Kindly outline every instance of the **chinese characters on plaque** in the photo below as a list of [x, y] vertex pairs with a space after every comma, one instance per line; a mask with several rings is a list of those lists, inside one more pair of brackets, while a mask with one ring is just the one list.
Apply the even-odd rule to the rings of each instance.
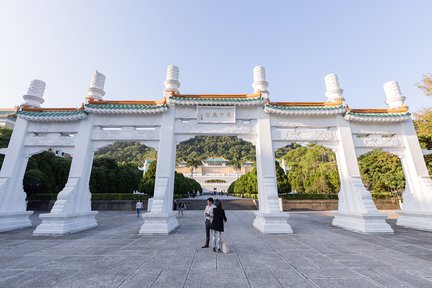
[[199, 106], [197, 110], [197, 119], [199, 123], [234, 123], [236, 122], [235, 113], [235, 107], [217, 107]]

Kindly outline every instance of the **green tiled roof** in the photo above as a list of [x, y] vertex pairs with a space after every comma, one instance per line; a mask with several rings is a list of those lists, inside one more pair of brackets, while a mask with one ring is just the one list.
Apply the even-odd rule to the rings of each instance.
[[10, 114], [14, 114], [15, 112], [15, 110], [12, 110], [8, 111], [10, 110], [4, 111], [5, 110], [1, 111], [0, 110], [0, 115], [5, 115], [6, 116]]
[[408, 112], [396, 113], [364, 113], [348, 112], [347, 115], [350, 115], [358, 117], [369, 117], [388, 118], [395, 118], [403, 116], [409, 116], [412, 114]]
[[188, 97], [176, 97], [174, 96], [170, 98], [170, 100], [183, 101], [191, 101], [210, 102], [218, 102], [222, 101], [227, 102], [253, 102], [258, 100], [262, 100], [262, 96], [258, 96], [254, 98], [204, 98], [196, 97], [198, 98]]
[[346, 107], [342, 105], [342, 104], [338, 106], [290, 106], [276, 105], [266, 104], [266, 107], [274, 109], [285, 110], [297, 110], [306, 111], [311, 110], [309, 111], [320, 110], [334, 110], [344, 108]]
[[108, 103], [106, 104], [89, 104], [85, 105], [86, 108], [97, 109], [103, 109], [107, 110], [112, 109], [133, 110], [140, 110], [157, 109], [164, 108], [168, 106], [166, 104], [160, 105], [137, 104], [116, 104]]
[[229, 160], [227, 160], [221, 157], [217, 157], [215, 158], [210, 157], [202, 161], [207, 162], [229, 162]]
[[20, 116], [40, 117], [67, 117], [86, 114], [86, 112], [82, 110], [77, 110], [73, 111], [20, 111], [16, 113]]

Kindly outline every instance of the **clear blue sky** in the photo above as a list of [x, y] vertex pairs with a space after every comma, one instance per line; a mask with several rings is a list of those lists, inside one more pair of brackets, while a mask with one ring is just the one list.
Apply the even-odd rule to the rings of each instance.
[[181, 93], [251, 93], [252, 68], [257, 65], [265, 65], [272, 101], [325, 101], [323, 76], [332, 72], [337, 73], [347, 102], [353, 108], [385, 107], [383, 85], [388, 80], [398, 80], [412, 112], [432, 102], [415, 85], [425, 73], [432, 72], [431, 1], [376, 1], [331, 1], [235, 1], [231, 0], [137, 1], [128, 0], [116, 1], [0, 0], [0, 107], [9, 107], [22, 103], [22, 95], [26, 93], [29, 80], [40, 79], [47, 82], [44, 107], [78, 107], [84, 100], [91, 73], [97, 69], [106, 75], [106, 99], [160, 99], [167, 65], [174, 64], [180, 66]]

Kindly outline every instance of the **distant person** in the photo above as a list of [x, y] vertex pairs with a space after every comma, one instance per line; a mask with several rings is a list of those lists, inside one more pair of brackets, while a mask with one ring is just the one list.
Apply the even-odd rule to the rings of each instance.
[[222, 203], [219, 199], [217, 202], [216, 206], [213, 210], [213, 218], [211, 226], [211, 230], [213, 230], [212, 246], [214, 252], [221, 252], [221, 243], [222, 245], [221, 233], [224, 232], [224, 224], [227, 220], [224, 209], [222, 209]]
[[178, 207], [178, 200], [175, 200], [173, 204], [173, 210], [176, 211]]
[[141, 211], [143, 208], [143, 204], [141, 200], [140, 198], [136, 204], [136, 208], [137, 218], [139, 218]]
[[213, 216], [213, 211], [214, 207], [213, 202], [213, 198], [211, 197], [210, 196], [207, 200], [207, 205], [204, 212], [205, 220], [205, 221], [206, 241], [204, 246], [201, 247], [203, 248], [207, 248], [209, 247], [210, 237], [210, 227], [212, 222]]
[[178, 209], [179, 207], [178, 212], [178, 216], [182, 215], [180, 216], [183, 217], [183, 212], [186, 208], [186, 206], [184, 202], [182, 200], [180, 203], [179, 201]]

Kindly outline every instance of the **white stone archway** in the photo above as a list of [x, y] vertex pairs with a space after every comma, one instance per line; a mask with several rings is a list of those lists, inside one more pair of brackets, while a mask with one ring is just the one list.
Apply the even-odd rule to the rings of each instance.
[[97, 71], [92, 77], [86, 102], [81, 108], [41, 108], [45, 84], [39, 80], [33, 81], [17, 114], [17, 121], [9, 147], [5, 151], [5, 159], [0, 175], [0, 232], [30, 226], [25, 204], [25, 194], [17, 177], [24, 173], [29, 152], [52, 148], [60, 148], [73, 156], [68, 182], [65, 187], [58, 195], [56, 203], [50, 213], [40, 215], [42, 222], [34, 231], [34, 235], [63, 235], [97, 226], [96, 211], [91, 211], [91, 195], [89, 189], [89, 179], [95, 150], [117, 141], [130, 141], [139, 142], [158, 150], [158, 160], [155, 189], [151, 212], [143, 215], [143, 223], [139, 234], [168, 234], [179, 226], [172, 208], [176, 147], [178, 143], [199, 135], [227, 135], [236, 136], [254, 144], [256, 149], [259, 206], [253, 226], [263, 233], [293, 233], [288, 221], [289, 215], [280, 211], [277, 190], [274, 160], [274, 150], [293, 142], [315, 142], [335, 151], [341, 182], [341, 190], [339, 194], [339, 210], [335, 212], [334, 225], [357, 232], [368, 233], [393, 233], [392, 229], [385, 221], [386, 216], [378, 212], [369, 193], [362, 184], [356, 156], [372, 148], [382, 148], [394, 151], [401, 157], [409, 189], [404, 194], [404, 206], [397, 224], [418, 229], [432, 230], [432, 186], [409, 112], [396, 82], [392, 81], [385, 84], [388, 109], [351, 109], [345, 104], [336, 75], [332, 74], [325, 77], [327, 102], [270, 102], [264, 68], [258, 66], [254, 70], [253, 94], [231, 95], [188, 95], [179, 93], [178, 70], [177, 66], [169, 66], [162, 101], [103, 101], [105, 77]]

